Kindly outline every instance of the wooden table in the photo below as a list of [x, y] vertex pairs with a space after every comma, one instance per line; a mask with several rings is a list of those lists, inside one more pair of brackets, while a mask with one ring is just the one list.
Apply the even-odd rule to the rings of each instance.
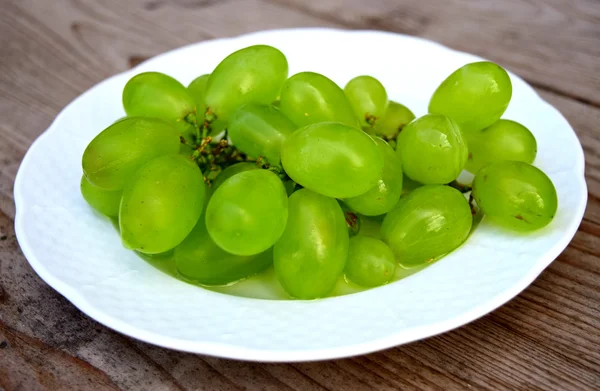
[[[308, 390], [331, 389], [528, 389], [569, 390], [600, 389], [600, 3], [596, 0], [461, 1], [325, 0], [134, 0], [0, 0], [0, 390], [70, 389], [74, 390], [285, 389]], [[354, 29], [380, 29], [421, 36], [498, 62], [526, 79], [541, 95], [564, 114], [578, 133], [586, 154], [589, 201], [586, 215], [572, 243], [527, 290], [498, 310], [469, 325], [437, 337], [361, 357], [323, 362], [291, 364], [264, 364], [233, 361], [166, 350], [124, 337], [89, 319], [37, 277], [21, 253], [14, 232], [13, 182], [20, 162], [31, 142], [40, 134], [67, 103], [94, 84], [149, 57], [188, 43], [266, 29], [301, 26], [327, 26]]]

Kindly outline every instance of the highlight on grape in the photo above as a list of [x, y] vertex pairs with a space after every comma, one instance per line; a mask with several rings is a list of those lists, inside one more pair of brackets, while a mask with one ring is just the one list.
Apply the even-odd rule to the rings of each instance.
[[[532, 165], [538, 152], [534, 135], [522, 124], [501, 118], [511, 101], [512, 87], [509, 75], [501, 66], [490, 62], [476, 62], [461, 67], [445, 79], [430, 98], [429, 113], [417, 119], [408, 107], [390, 100], [383, 84], [371, 75], [357, 75], [342, 88], [324, 75], [305, 71], [289, 77], [287, 58], [277, 48], [257, 44], [231, 53], [209, 74], [201, 75], [186, 86], [168, 75], [156, 72], [141, 73], [128, 80], [121, 97], [127, 117], [117, 120], [93, 139], [82, 154], [81, 193], [88, 204], [98, 212], [116, 221], [123, 245], [143, 256], [171, 262], [174, 277], [204, 286], [232, 284], [271, 268], [289, 298], [312, 299], [328, 297], [341, 277], [367, 289], [394, 281], [398, 269], [422, 268], [462, 246], [482, 216], [502, 228], [523, 233], [540, 229], [551, 223], [558, 206], [556, 190], [548, 176]], [[472, 185], [456, 182], [463, 169], [476, 175]]]

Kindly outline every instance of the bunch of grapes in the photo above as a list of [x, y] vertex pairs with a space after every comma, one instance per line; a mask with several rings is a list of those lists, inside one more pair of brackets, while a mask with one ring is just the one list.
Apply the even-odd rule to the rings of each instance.
[[[324, 75], [305, 71], [288, 78], [287, 58], [276, 48], [260, 45], [239, 50], [226, 57], [211, 74], [198, 77], [187, 88], [167, 75], [150, 71], [131, 78], [123, 90], [123, 103], [127, 116], [111, 125], [94, 138], [84, 152], [81, 192], [89, 204], [104, 215], [117, 219], [124, 246], [150, 256], [171, 253], [178, 273], [183, 279], [209, 285], [228, 284], [260, 272], [273, 265], [278, 281], [291, 297], [303, 299], [326, 297], [342, 275], [362, 286], [371, 287], [389, 283], [398, 267], [419, 267], [436, 260], [461, 246], [472, 230], [475, 210], [480, 209], [492, 222], [515, 231], [531, 231], [547, 226], [557, 211], [557, 195], [551, 180], [532, 164], [537, 152], [536, 140], [526, 126], [501, 118], [511, 99], [512, 87], [507, 71], [492, 62], [469, 63], [451, 74], [432, 95], [428, 114], [418, 118], [402, 104], [389, 100], [385, 87], [372, 76], [357, 76], [342, 89]], [[476, 175], [472, 187], [455, 182], [464, 168]], [[375, 234], [361, 230], [360, 219], [370, 219], [378, 224]]]

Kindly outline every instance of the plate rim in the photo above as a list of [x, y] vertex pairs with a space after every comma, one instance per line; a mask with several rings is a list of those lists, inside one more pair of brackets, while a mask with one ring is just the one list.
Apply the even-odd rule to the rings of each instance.
[[[408, 328], [398, 332], [357, 344], [348, 344], [338, 347], [307, 350], [280, 350], [247, 348], [232, 344], [190, 340], [168, 337], [132, 326], [128, 323], [97, 308], [80, 293], [80, 291], [52, 274], [32, 251], [27, 235], [24, 230], [25, 203], [23, 194], [24, 172], [33, 155], [32, 151], [57, 129], [56, 125], [64, 114], [77, 102], [112, 80], [133, 73], [145, 63], [203, 43], [236, 40], [243, 37], [265, 34], [316, 32], [333, 32], [347, 34], [382, 34], [399, 36], [442, 48], [451, 52], [479, 57], [470, 53], [455, 50], [439, 43], [424, 38], [389, 32], [374, 30], [348, 30], [333, 28], [309, 27], [265, 30], [229, 37], [195, 42], [157, 55], [139, 64], [135, 67], [104, 79], [76, 97], [60, 111], [45, 131], [41, 133], [29, 147], [19, 167], [14, 183], [15, 217], [15, 233], [21, 249], [27, 260], [39, 277], [86, 315], [107, 327], [120, 333], [144, 342], [175, 350], [237, 360], [268, 362], [284, 362], [315, 361], [340, 358], [369, 353], [430, 337], [449, 331], [471, 322], [495, 310], [515, 297], [531, 284], [556, 258], [568, 245], [576, 233], [585, 212], [588, 195], [584, 172], [585, 164], [585, 157], [581, 143], [571, 125], [557, 109], [546, 101], [525, 81], [517, 75], [511, 74], [521, 80], [535, 95], [544, 104], [565, 120], [577, 141], [579, 159], [573, 172], [577, 173], [577, 181], [582, 197], [578, 203], [576, 213], [561, 237], [531, 269], [512, 285], [491, 299], [457, 315], [431, 325]], [[246, 300], [256, 300], [249, 298], [242, 298]]]

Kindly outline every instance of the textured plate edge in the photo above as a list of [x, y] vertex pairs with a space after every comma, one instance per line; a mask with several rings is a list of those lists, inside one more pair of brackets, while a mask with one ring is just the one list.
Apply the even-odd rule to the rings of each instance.
[[[32, 267], [42, 279], [84, 313], [107, 327], [138, 340], [159, 346], [186, 352], [204, 354], [218, 357], [261, 362], [286, 362], [313, 361], [340, 358], [369, 353], [430, 337], [449, 331], [473, 321], [496, 309], [515, 297], [532, 283], [568, 245], [576, 233], [584, 214], [587, 203], [587, 187], [584, 174], [585, 166], [583, 148], [571, 125], [558, 110], [543, 99], [530, 85], [517, 75], [511, 73], [511, 77], [515, 77], [524, 83], [536, 96], [542, 102], [565, 120], [577, 142], [580, 157], [574, 170], [578, 172], [577, 180], [582, 197], [579, 201], [575, 217], [565, 231], [563, 237], [535, 265], [526, 275], [508, 289], [490, 300], [460, 315], [429, 326], [412, 328], [364, 343], [332, 348], [301, 351], [286, 351], [251, 349], [227, 344], [193, 341], [164, 337], [158, 334], [136, 328], [97, 309], [75, 289], [52, 275], [30, 250], [23, 228], [24, 209], [22, 192], [23, 172], [32, 156], [30, 152], [56, 129], [55, 125], [66, 111], [77, 101], [90, 94], [105, 83], [128, 74], [135, 74], [137, 68], [143, 63], [134, 68], [112, 76], [95, 85], [69, 103], [56, 117], [50, 126], [30, 146], [20, 166], [15, 180], [14, 193], [16, 210], [15, 229], [17, 239], [26, 258]], [[298, 32], [333, 32], [341, 34], [384, 34], [416, 40], [448, 51], [475, 57], [479, 57], [472, 54], [455, 50], [438, 43], [423, 38], [388, 32], [373, 30], [350, 30], [323, 28], [297, 28], [260, 31], [233, 37], [209, 40], [214, 43], [264, 34]], [[151, 59], [156, 59], [188, 48], [198, 43], [193, 43], [161, 54]]]

